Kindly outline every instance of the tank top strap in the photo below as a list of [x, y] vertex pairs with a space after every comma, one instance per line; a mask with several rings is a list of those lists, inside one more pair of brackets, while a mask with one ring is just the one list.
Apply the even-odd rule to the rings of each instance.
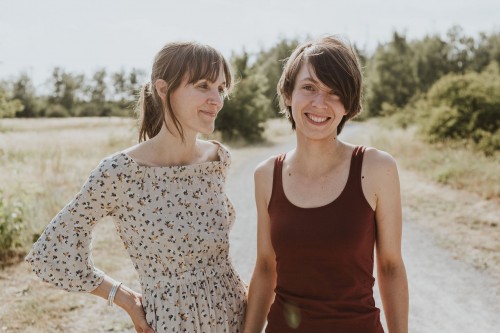
[[356, 146], [353, 152], [350, 169], [349, 174], [349, 180], [353, 186], [353, 187], [357, 189], [361, 189], [361, 183], [362, 171], [363, 159], [366, 148], [365, 146], [360, 145]]
[[287, 153], [282, 153], [276, 157], [274, 165], [273, 178], [273, 183], [272, 188], [271, 197], [269, 201], [269, 206], [271, 206], [274, 200], [279, 200], [283, 198], [284, 196], [284, 192], [282, 182], [282, 172], [283, 162], [285, 158], [286, 154]]

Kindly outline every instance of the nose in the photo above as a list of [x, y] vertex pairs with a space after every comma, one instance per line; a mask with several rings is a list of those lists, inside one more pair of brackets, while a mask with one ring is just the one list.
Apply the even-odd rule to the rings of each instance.
[[317, 92], [313, 98], [312, 102], [312, 106], [319, 108], [325, 108], [326, 106], [327, 93], [320, 91], [318, 92]]
[[221, 107], [223, 104], [223, 96], [218, 92], [220, 91], [216, 90], [211, 92], [208, 101], [208, 103], [212, 105], [216, 105], [217, 107]]

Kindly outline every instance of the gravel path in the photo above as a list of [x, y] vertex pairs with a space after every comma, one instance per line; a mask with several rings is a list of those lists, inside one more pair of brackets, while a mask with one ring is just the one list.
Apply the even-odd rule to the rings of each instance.
[[[453, 258], [451, 254], [436, 243], [435, 238], [420, 226], [418, 220], [404, 220], [403, 251], [408, 275], [410, 292], [410, 333], [451, 332], [469, 333], [492, 332], [500, 332], [500, 299], [494, 288], [495, 282], [483, 273]], [[253, 171], [259, 162], [273, 155], [290, 150], [294, 145], [294, 136], [285, 138], [276, 145], [268, 147], [258, 147], [241, 151], [233, 150], [233, 165], [228, 184], [228, 192], [237, 212], [237, 220], [231, 235], [231, 252], [236, 267], [244, 280], [249, 282], [256, 256], [256, 214], [254, 206]], [[345, 127], [343, 136], [353, 135], [359, 130], [357, 125]], [[381, 307], [377, 286], [375, 288], [376, 303]], [[405, 178], [406, 173], [401, 172], [401, 182], [412, 181]], [[385, 328], [385, 318], [383, 324]]]

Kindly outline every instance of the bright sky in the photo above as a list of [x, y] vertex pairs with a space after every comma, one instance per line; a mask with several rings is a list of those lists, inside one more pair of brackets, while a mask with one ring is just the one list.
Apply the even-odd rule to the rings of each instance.
[[197, 40], [212, 45], [228, 56], [245, 48], [249, 53], [273, 46], [280, 37], [299, 38], [330, 33], [344, 34], [360, 47], [370, 51], [376, 47], [377, 43], [389, 40], [393, 31], [405, 32], [409, 38], [419, 38], [432, 33], [443, 35], [453, 25], [461, 25], [466, 33], [475, 36], [482, 31], [489, 33], [500, 30], [500, 0], [346, 0], [342, 1], [328, 0], [175, 0], [122, 0], [118, 1], [102, 0], [0, 0], [0, 80], [12, 78], [24, 71], [31, 75], [39, 86], [48, 78], [54, 66], [59, 66], [71, 72], [91, 73], [103, 67], [111, 71], [135, 67], [149, 70], [153, 56], [168, 40]]

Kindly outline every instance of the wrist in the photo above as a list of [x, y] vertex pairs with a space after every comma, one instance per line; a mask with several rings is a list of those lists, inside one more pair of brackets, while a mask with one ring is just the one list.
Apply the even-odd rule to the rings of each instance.
[[125, 310], [126, 312], [130, 312], [131, 309], [139, 303], [140, 305], [140, 298], [139, 298], [137, 293], [122, 284], [117, 290], [114, 302], [115, 304]]

